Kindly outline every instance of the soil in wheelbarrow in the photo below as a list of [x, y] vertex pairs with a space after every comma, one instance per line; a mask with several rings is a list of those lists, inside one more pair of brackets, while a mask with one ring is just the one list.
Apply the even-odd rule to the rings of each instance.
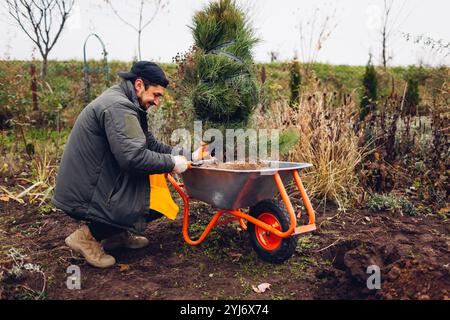
[[[300, 237], [295, 255], [283, 265], [273, 265], [262, 262], [251, 248], [248, 235], [236, 225], [220, 226], [208, 236], [204, 243], [196, 247], [187, 245], [182, 238], [182, 217], [174, 221], [160, 219], [149, 224], [144, 234], [150, 241], [149, 247], [139, 250], [118, 250], [111, 252], [118, 262], [112, 269], [103, 270], [90, 267], [80, 255], [68, 249], [64, 243], [65, 237], [75, 230], [80, 224], [61, 212], [55, 212], [48, 206], [22, 205], [11, 200], [0, 204], [0, 299], [230, 299], [256, 300], [261, 299], [445, 299], [449, 297], [450, 280], [449, 269], [449, 222], [435, 215], [425, 216], [395, 216], [389, 212], [372, 213], [362, 209], [355, 209], [339, 215], [334, 207], [318, 210], [317, 223], [319, 231]], [[196, 239], [210, 219], [214, 209], [202, 202], [193, 202], [191, 206], [191, 236]], [[371, 265], [378, 265], [381, 271], [381, 290], [367, 290], [367, 267]], [[81, 290], [67, 289], [67, 268], [74, 265], [81, 269]], [[263, 293], [254, 292], [253, 287], [263, 283], [271, 284], [270, 289]], [[29, 262], [28, 269], [23, 268]]]
[[265, 163], [259, 161], [255, 163], [252, 163], [240, 161], [235, 161], [237, 162], [229, 162], [217, 164], [206, 164], [202, 167], [209, 168], [225, 169], [230, 170], [257, 170], [269, 168], [269, 166]]

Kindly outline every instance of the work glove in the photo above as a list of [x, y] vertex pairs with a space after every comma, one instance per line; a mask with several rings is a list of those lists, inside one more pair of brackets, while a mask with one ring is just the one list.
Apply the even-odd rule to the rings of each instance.
[[183, 156], [174, 156], [173, 159], [175, 166], [173, 170], [175, 173], [180, 174], [184, 173], [188, 168], [188, 163], [187, 159]]
[[192, 154], [192, 161], [194, 162], [198, 162], [198, 161], [211, 159], [212, 155], [211, 156], [212, 146], [211, 144], [207, 144], [204, 142], [202, 142], [202, 146], [199, 148], [193, 153]]

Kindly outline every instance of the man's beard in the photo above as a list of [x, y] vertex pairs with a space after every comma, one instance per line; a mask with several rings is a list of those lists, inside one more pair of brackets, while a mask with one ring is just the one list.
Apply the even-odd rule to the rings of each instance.
[[140, 99], [139, 100], [139, 104], [142, 110], [143, 109], [144, 111], [148, 111], [151, 107], [155, 105], [155, 103], [153, 101], [148, 103], [148, 105], [147, 103], [148, 107], [142, 103]]

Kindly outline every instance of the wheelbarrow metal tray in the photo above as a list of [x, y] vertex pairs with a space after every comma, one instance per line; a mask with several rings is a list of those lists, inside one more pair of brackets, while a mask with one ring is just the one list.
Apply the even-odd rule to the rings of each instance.
[[182, 174], [182, 178], [187, 192], [191, 198], [200, 200], [220, 209], [233, 210], [250, 207], [263, 200], [272, 198], [279, 192], [274, 179], [274, 175], [278, 172], [285, 186], [289, 184], [293, 178], [292, 171], [311, 167], [312, 164], [271, 161], [267, 161], [269, 168], [253, 170], [239, 170], [199, 167], [189, 170]]

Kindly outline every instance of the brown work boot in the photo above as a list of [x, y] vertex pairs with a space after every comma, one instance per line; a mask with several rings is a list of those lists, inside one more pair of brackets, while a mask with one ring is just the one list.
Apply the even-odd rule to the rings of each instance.
[[73, 250], [83, 255], [87, 262], [91, 265], [98, 268], [107, 268], [112, 266], [116, 263], [115, 258], [109, 255], [105, 254], [102, 246], [92, 235], [87, 225], [83, 225], [82, 227], [77, 230], [65, 239], [65, 243]]
[[146, 247], [149, 243], [148, 239], [144, 237], [135, 235], [127, 231], [126, 232], [120, 233], [102, 241], [102, 244], [105, 250], [114, 250], [119, 248], [138, 249]]

